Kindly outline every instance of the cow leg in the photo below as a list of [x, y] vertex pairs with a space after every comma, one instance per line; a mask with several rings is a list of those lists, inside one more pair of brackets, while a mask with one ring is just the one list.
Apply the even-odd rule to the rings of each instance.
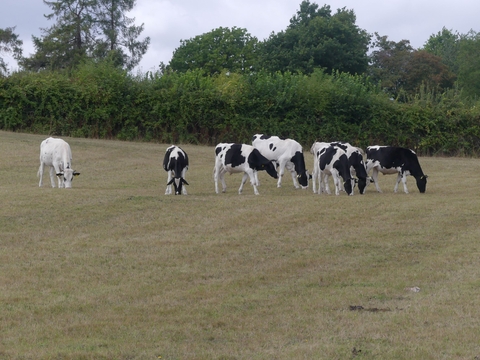
[[[56, 187], [55, 182], [56, 172], [54, 167], [52, 165], [50, 168], [50, 177], [52, 189]], [[58, 187], [60, 187], [60, 178], [58, 178]]]
[[378, 181], [378, 173], [379, 173], [377, 169], [373, 167], [372, 178], [373, 179], [377, 192], [382, 193], [382, 192], [379, 186]]
[[43, 176], [44, 168], [44, 164], [45, 163], [41, 162], [37, 175], [40, 179], [39, 180], [39, 187], [42, 187], [43, 183]]
[[287, 163], [286, 166], [285, 166], [288, 171], [290, 171], [292, 178], [294, 187], [297, 189], [300, 187], [297, 180], [297, 174], [295, 171], [294, 164], [292, 163]]
[[401, 176], [399, 172], [399, 178], [400, 178], [397, 182], [397, 189], [400, 180], [401, 178], [402, 184], [403, 182], [404, 191], [407, 195], [409, 192], [408, 193], [407, 183], [407, 177], [406, 173], [402, 173], [404, 174], [402, 175]]
[[[182, 189], [182, 193], [183, 195], [187, 195], [187, 192], [185, 184], [183, 184]], [[182, 179], [185, 179], [185, 175], [186, 175], [187, 168], [184, 168], [182, 171]]]
[[[167, 185], [165, 193], [165, 195], [170, 195], [172, 192], [172, 184], [168, 185]], [[172, 178], [172, 171], [168, 170], [167, 173], [167, 184], [170, 183], [170, 182]]]
[[324, 186], [324, 192], [330, 195], [331, 193], [331, 191], [329, 185], [329, 176], [328, 174], [324, 172], [323, 184]]
[[338, 173], [332, 172], [333, 182], [334, 180], [335, 191], [335, 195], [337, 195], [337, 197], [340, 193], [341, 188], [342, 190], [342, 185], [340, 179], [341, 179]]
[[316, 193], [316, 186], [317, 180], [319, 176], [319, 174], [318, 174], [316, 169], [314, 167], [314, 170], [312, 176], [312, 180], [311, 178], [312, 183], [313, 193]]
[[398, 188], [400, 181], [403, 181], [404, 189], [405, 193], [408, 193], [408, 191], [406, 187], [406, 177], [405, 175], [401, 176], [403, 175], [399, 172], [397, 176], [396, 183], [394, 189], [394, 193], [397, 193], [398, 189]]
[[[246, 182], [249, 176], [247, 173], [244, 173], [242, 179], [240, 187], [239, 186], [238, 193], [241, 194], [242, 194], [243, 189], [244, 185]], [[254, 181], [252, 181], [251, 179], [251, 182], [255, 189], [255, 187]]]
[[277, 172], [278, 175], [277, 188], [280, 188], [281, 186], [282, 180], [283, 174], [284, 176], [285, 167], [285, 163], [280, 163]]
[[222, 166], [216, 166], [214, 169], [214, 174], [215, 190], [217, 194], [219, 193], [218, 188], [218, 181], [220, 180], [222, 184], [222, 192], [225, 193], [226, 191], [226, 184], [225, 179], [224, 177], [226, 172], [225, 171]]

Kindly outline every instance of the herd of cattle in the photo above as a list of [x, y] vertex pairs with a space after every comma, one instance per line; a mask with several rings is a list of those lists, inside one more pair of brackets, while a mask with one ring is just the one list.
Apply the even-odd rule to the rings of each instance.
[[[360, 194], [364, 194], [368, 182], [374, 182], [377, 191], [381, 192], [378, 182], [378, 174], [398, 174], [393, 192], [397, 192], [401, 180], [406, 194], [407, 193], [406, 176], [411, 175], [415, 178], [419, 192], [424, 193], [426, 189], [427, 177], [422, 170], [415, 152], [406, 148], [386, 146], [368, 146], [365, 155], [363, 150], [344, 142], [315, 142], [310, 150], [314, 157], [314, 169], [312, 174], [308, 174], [305, 163], [302, 146], [294, 140], [259, 134], [252, 137], [252, 145], [229, 143], [220, 143], [215, 148], [215, 161], [214, 172], [215, 192], [219, 192], [218, 181], [222, 182], [222, 192], [226, 192], [225, 173], [244, 173], [238, 192], [242, 193], [244, 185], [249, 178], [255, 194], [259, 194], [257, 187], [259, 183], [257, 172], [263, 170], [277, 180], [277, 187], [281, 187], [282, 178], [286, 170], [290, 172], [295, 187], [306, 189], [311, 178], [314, 193], [320, 194], [324, 192], [330, 194], [329, 177], [333, 178], [336, 196], [342, 191], [353, 196], [356, 183]], [[55, 188], [55, 176], [58, 180], [58, 187], [71, 188], [73, 178], [81, 174], [72, 169], [72, 155], [70, 147], [64, 140], [50, 137], [42, 142], [40, 148], [40, 166], [37, 174], [40, 178], [39, 186], [42, 186], [44, 166], [50, 167], [51, 186]], [[188, 194], [185, 185], [189, 185], [185, 179], [189, 164], [188, 155], [179, 146], [173, 145], [166, 149], [163, 166], [168, 175], [165, 195], [174, 194]]]

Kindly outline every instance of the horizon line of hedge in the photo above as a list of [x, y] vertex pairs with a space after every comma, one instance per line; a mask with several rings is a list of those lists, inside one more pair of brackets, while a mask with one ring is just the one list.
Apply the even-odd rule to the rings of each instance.
[[250, 143], [253, 133], [263, 133], [293, 138], [307, 148], [315, 141], [347, 141], [362, 148], [376, 144], [409, 147], [424, 155], [458, 155], [475, 156], [480, 153], [480, 106], [462, 98], [460, 90], [450, 90], [437, 95], [434, 91], [424, 90], [408, 102], [393, 100], [365, 77], [336, 73], [330, 76], [319, 70], [310, 75], [260, 72], [246, 75], [226, 72], [213, 76], [207, 76], [201, 71], [190, 71], [186, 73], [150, 73], [133, 76], [106, 63], [88, 63], [71, 72], [22, 72], [0, 79], [0, 129], [60, 136], [151, 141], [166, 143], [190, 143], [212, 145], [221, 142], [237, 142]]

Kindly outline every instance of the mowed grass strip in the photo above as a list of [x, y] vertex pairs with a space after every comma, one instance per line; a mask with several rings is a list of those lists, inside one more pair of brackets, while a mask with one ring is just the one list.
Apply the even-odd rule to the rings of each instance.
[[[0, 321], [0, 358], [11, 359], [314, 359], [473, 359], [480, 356], [480, 308], [477, 301], [480, 288], [479, 213], [479, 159], [462, 158], [419, 158], [424, 171], [429, 176], [426, 194], [419, 194], [412, 176], [408, 178], [410, 194], [392, 193], [396, 176], [380, 176], [382, 195], [371, 184], [363, 196], [321, 195], [294, 189], [288, 174], [279, 190], [275, 180], [260, 172], [259, 197], [247, 182], [242, 195], [237, 195], [241, 174], [227, 175], [227, 193], [215, 195], [213, 181], [214, 147], [182, 145], [192, 162], [187, 175], [189, 196], [164, 196], [167, 176], [162, 167], [163, 155], [169, 144], [136, 143], [72, 138], [64, 138], [72, 147], [74, 169], [82, 174], [74, 180], [72, 189], [52, 189], [47, 171], [44, 175], [44, 187], [38, 188], [39, 145], [45, 136], [0, 132]], [[312, 155], [305, 153], [308, 169], [313, 169]], [[416, 285], [420, 292], [405, 290]]]

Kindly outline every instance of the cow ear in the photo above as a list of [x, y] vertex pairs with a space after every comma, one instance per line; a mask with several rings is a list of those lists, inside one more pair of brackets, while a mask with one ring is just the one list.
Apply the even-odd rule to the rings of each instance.
[[75, 171], [74, 170], [73, 175], [76, 176], [80, 175], [80, 173], [79, 173]]
[[186, 185], [189, 185], [187, 181], [186, 180], [182, 178], [182, 182]]
[[173, 182], [175, 178], [172, 178], [167, 184], [167, 185], [171, 185]]
[[58, 173], [55, 175], [59, 177], [63, 175], [63, 172], [59, 172], [61, 173]]

